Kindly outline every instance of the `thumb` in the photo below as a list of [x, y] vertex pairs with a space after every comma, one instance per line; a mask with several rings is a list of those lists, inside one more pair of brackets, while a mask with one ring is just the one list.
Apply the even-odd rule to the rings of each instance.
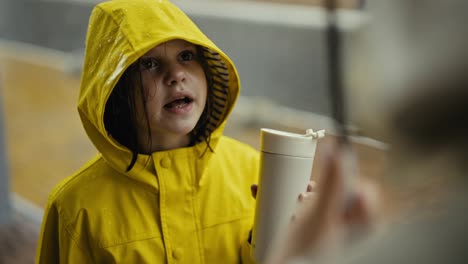
[[315, 251], [321, 249], [317, 248], [334, 241], [335, 233], [340, 231], [340, 224], [343, 212], [343, 202], [345, 198], [344, 190], [345, 186], [341, 172], [340, 152], [334, 150], [333, 155], [328, 155], [325, 161], [324, 168], [318, 188], [318, 197], [316, 203], [306, 203], [296, 218], [292, 231], [296, 240], [295, 243], [296, 247], [293, 253], [299, 255], [309, 250]]
[[322, 180], [319, 185], [318, 191], [319, 193], [317, 202], [316, 215], [321, 221], [328, 222], [333, 221], [333, 219], [338, 219], [338, 215], [342, 213], [343, 203], [345, 199], [345, 185], [343, 171], [343, 165], [341, 159], [342, 153], [340, 149], [329, 154], [328, 155], [322, 176]]

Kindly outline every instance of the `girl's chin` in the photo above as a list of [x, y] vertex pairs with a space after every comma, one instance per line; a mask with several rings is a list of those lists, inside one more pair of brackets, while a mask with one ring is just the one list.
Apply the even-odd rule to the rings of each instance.
[[168, 140], [170, 140], [170, 138], [178, 139], [181, 138], [189, 137], [194, 128], [196, 124], [191, 124], [189, 125], [180, 126], [176, 127], [172, 127], [172, 128], [167, 130], [164, 136]]

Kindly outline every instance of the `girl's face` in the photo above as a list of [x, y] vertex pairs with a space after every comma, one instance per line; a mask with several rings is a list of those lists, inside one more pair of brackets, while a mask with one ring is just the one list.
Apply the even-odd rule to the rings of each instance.
[[[207, 94], [207, 84], [204, 71], [195, 45], [183, 40], [172, 40], [161, 44], [151, 50], [141, 57], [139, 68], [141, 74], [143, 89], [141, 95], [140, 89], [136, 89], [136, 108], [139, 142], [145, 151], [151, 152], [187, 146], [190, 142], [189, 133], [194, 129], [205, 107]], [[148, 126], [143, 107], [144, 100], [152, 138], [148, 138]], [[150, 141], [153, 149], [144, 149], [148, 147]]]

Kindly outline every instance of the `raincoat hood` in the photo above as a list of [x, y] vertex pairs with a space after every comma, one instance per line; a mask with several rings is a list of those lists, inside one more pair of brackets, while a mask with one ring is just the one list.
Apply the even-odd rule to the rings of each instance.
[[[111, 137], [106, 130], [104, 123], [104, 115], [106, 103], [118, 81], [127, 68], [152, 48], [164, 42], [175, 39], [181, 39], [203, 47], [203, 53], [212, 76], [212, 90], [214, 98], [214, 106], [210, 114], [208, 129], [211, 134], [210, 146], [214, 149], [222, 134], [226, 119], [231, 111], [239, 93], [239, 78], [234, 65], [230, 59], [210, 40], [197, 27], [181, 10], [168, 1], [162, 0], [116, 0], [98, 4], [92, 12], [89, 23], [86, 45], [86, 50], [79, 97], [78, 110], [85, 129], [90, 139], [106, 160], [118, 171], [125, 172], [132, 157], [131, 151]], [[140, 171], [147, 163], [143, 155], [139, 155], [132, 171]], [[202, 142], [193, 147], [201, 149], [206, 148], [206, 144]]]

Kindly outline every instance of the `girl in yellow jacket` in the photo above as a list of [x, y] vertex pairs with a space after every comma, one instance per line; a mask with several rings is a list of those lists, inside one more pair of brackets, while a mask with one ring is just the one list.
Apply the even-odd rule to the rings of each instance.
[[51, 193], [45, 213], [36, 259], [38, 263], [249, 263], [249, 232], [252, 228], [255, 202], [250, 193], [250, 185], [257, 183], [258, 153], [250, 147], [222, 135], [226, 120], [239, 94], [239, 77], [232, 61], [196, 27], [184, 13], [166, 0], [116, 0], [98, 4], [91, 13], [86, 43], [86, 51], [78, 105], [78, 109], [84, 128], [100, 154], [73, 175], [62, 182]]

